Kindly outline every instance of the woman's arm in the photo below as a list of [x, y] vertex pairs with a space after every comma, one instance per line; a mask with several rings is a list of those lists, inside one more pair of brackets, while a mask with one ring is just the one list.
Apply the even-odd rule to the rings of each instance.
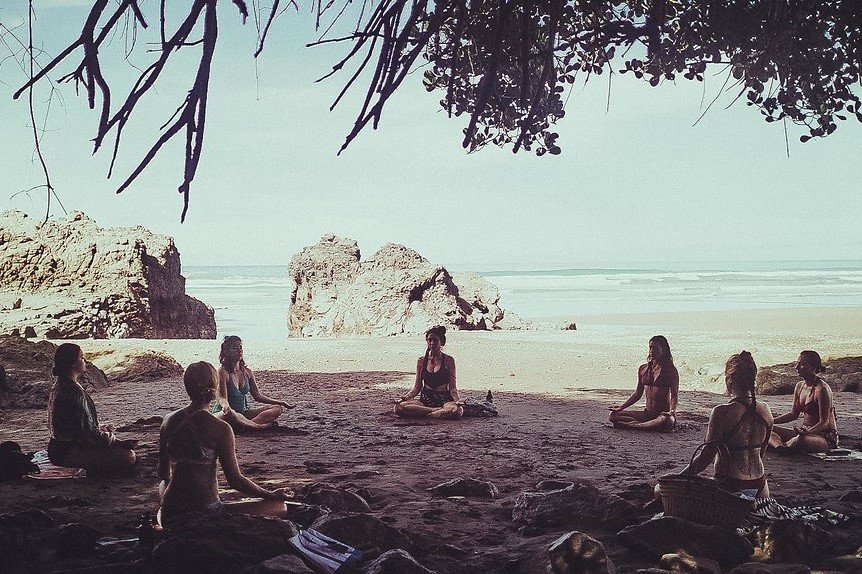
[[702, 472], [715, 460], [718, 450], [716, 443], [721, 437], [719, 420], [721, 411], [721, 406], [714, 408], [710, 416], [704, 446], [696, 457], [682, 470], [680, 474], [689, 474], [696, 475]]
[[670, 412], [675, 414], [678, 404], [679, 382], [679, 376], [678, 371], [674, 368], [671, 374], [672, 379], [670, 386]]
[[421, 393], [422, 383], [421, 377], [424, 364], [424, 357], [419, 357], [417, 363], [416, 374], [413, 388], [407, 393], [400, 398], [401, 401], [404, 401], [412, 399]]
[[219, 370], [219, 381], [217, 401], [222, 410], [226, 412], [230, 410], [230, 404], [229, 406], [227, 387], [228, 373], [222, 366]]
[[643, 394], [644, 390], [643, 377], [641, 372], [643, 368], [649, 369], [651, 368], [650, 363], [646, 363], [638, 368], [638, 382], [635, 390], [626, 401], [621, 404], [610, 407], [610, 410], [615, 411], [623, 410], [639, 401]]
[[232, 427], [223, 421], [218, 421], [222, 426], [218, 444], [218, 456], [228, 484], [238, 492], [252, 496], [271, 499], [286, 498], [280, 492], [264, 489], [251, 480], [244, 476], [239, 468], [235, 450], [235, 437]]
[[794, 398], [791, 410], [790, 412], [774, 418], [774, 423], [779, 424], [790, 422], [797, 420], [802, 410], [801, 399], [801, 395], [803, 382], [798, 382], [794, 391]]
[[170, 413], [165, 418], [160, 428], [159, 446], [158, 465], [157, 469], [158, 475], [163, 481], [168, 481], [170, 477], [170, 466], [167, 448], [168, 427], [172, 418]]
[[257, 384], [253, 373], [250, 369], [246, 368], [246, 374], [249, 381], [250, 393], [254, 400], [260, 403], [268, 404], [279, 405], [285, 408], [293, 408], [294, 405], [291, 405], [287, 402], [275, 399], [261, 393]]
[[461, 401], [457, 388], [456, 377], [456, 368], [454, 358], [448, 355], [445, 356], [448, 361], [448, 374], [449, 372], [448, 389], [450, 394], [454, 401], [460, 403]]

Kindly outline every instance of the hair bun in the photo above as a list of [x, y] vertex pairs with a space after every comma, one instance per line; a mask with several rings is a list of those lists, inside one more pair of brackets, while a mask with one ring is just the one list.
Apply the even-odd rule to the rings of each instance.
[[445, 326], [441, 325], [437, 327], [438, 331], [442, 334], [445, 334], [447, 329], [446, 328]]

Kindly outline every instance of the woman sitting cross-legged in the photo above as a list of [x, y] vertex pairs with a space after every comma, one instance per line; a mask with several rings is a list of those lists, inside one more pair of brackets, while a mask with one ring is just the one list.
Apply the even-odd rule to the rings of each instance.
[[[205, 361], [189, 365], [184, 374], [184, 386], [191, 400], [189, 405], [168, 415], [161, 425], [158, 470], [160, 478], [161, 507], [159, 513], [161, 524], [168, 528], [177, 524], [189, 512], [219, 513], [225, 512], [286, 517], [285, 502], [292, 494], [286, 489], [266, 490], [243, 475], [239, 468], [235, 451], [235, 435], [230, 425], [210, 413], [209, 409], [215, 397], [218, 378], [215, 368]], [[241, 493], [263, 499], [258, 501], [224, 503], [220, 502], [216, 468], [216, 461], [219, 461], [229, 485]]]
[[396, 402], [394, 410], [397, 416], [408, 418], [424, 418], [457, 419], [463, 417], [463, 407], [456, 386], [456, 372], [454, 359], [441, 351], [446, 342], [446, 327], [436, 326], [426, 330], [427, 351], [417, 361], [415, 382], [413, 388]]
[[[667, 339], [660, 334], [651, 338], [649, 342], [649, 352], [647, 362], [639, 367], [637, 388], [631, 396], [622, 404], [610, 407], [609, 420], [615, 427], [665, 432], [674, 429], [679, 387], [679, 374], [673, 363], [672, 355]], [[626, 410], [632, 405], [638, 402], [643, 394], [647, 395], [645, 409], [641, 411]]]
[[[221, 346], [220, 357], [218, 402], [214, 407], [214, 413], [222, 412], [222, 416], [236, 431], [265, 429], [272, 426], [285, 409], [292, 409], [295, 405], [261, 394], [252, 371], [244, 362], [242, 341], [238, 336], [230, 335], [225, 338]], [[247, 398], [248, 394], [262, 406], [249, 408]]]
[[89, 474], [108, 474], [127, 470], [133, 466], [136, 460], [135, 452], [123, 441], [117, 440], [111, 425], [99, 425], [94, 402], [78, 381], [79, 376], [85, 374], [87, 367], [82, 350], [77, 344], [63, 343], [56, 349], [53, 372], [57, 379], [50, 392], [48, 408], [48, 423], [51, 436], [47, 450], [50, 461], [57, 466], [86, 468]]
[[726, 404], [717, 406], [711, 411], [704, 447], [700, 452], [680, 474], [698, 474], [714, 462], [714, 477], [725, 489], [733, 492], [743, 490], [756, 490], [756, 497], [769, 497], [769, 491], [763, 462], [763, 458], [772, 429], [773, 417], [767, 404], [756, 400], [755, 391], [756, 364], [749, 352], [743, 351], [730, 357], [726, 364], [725, 377], [727, 392], [733, 398]]
[[803, 380], [798, 382], [795, 388], [793, 404], [790, 412], [775, 418], [777, 424], [796, 421], [803, 414], [803, 425], [790, 428], [774, 426], [770, 443], [772, 447], [796, 449], [807, 452], [825, 452], [838, 447], [838, 436], [836, 418], [831, 387], [816, 375], [824, 370], [820, 356], [816, 351], [807, 350], [801, 352], [796, 363], [796, 370]]

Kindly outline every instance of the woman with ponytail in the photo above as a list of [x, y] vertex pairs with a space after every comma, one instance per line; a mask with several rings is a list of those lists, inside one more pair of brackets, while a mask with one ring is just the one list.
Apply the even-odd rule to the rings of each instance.
[[77, 380], [85, 373], [87, 368], [82, 350], [77, 344], [63, 343], [56, 349], [53, 372], [57, 379], [50, 392], [48, 408], [48, 421], [51, 437], [47, 451], [50, 460], [54, 465], [85, 468], [91, 474], [109, 474], [131, 468], [137, 457], [125, 441], [118, 441], [110, 425], [100, 425], [92, 399]]
[[775, 418], [775, 423], [786, 423], [795, 421], [803, 414], [803, 425], [791, 428], [775, 427], [770, 442], [771, 446], [779, 448], [784, 447], [810, 452], [824, 452], [838, 447], [838, 432], [831, 388], [817, 375], [825, 370], [820, 355], [811, 349], [800, 352], [796, 365], [796, 371], [802, 378], [795, 387], [793, 404], [790, 412]]
[[427, 347], [425, 354], [419, 357], [416, 367], [416, 376], [413, 388], [396, 402], [394, 410], [397, 416], [408, 418], [424, 418], [457, 419], [463, 416], [463, 403], [460, 399], [456, 385], [456, 374], [454, 358], [441, 352], [446, 342], [446, 327], [436, 326], [426, 330], [425, 336]]
[[730, 357], [726, 364], [725, 375], [727, 393], [732, 399], [726, 404], [716, 406], [710, 415], [704, 447], [700, 452], [680, 474], [698, 474], [714, 462], [714, 478], [730, 491], [757, 490], [756, 497], [769, 497], [769, 490], [764, 470], [763, 458], [772, 429], [773, 419], [770, 409], [765, 403], [757, 401], [755, 394], [755, 380], [757, 368], [750, 352], [743, 351]]
[[[166, 527], [176, 526], [191, 512], [216, 513], [225, 512], [286, 517], [285, 502], [291, 495], [286, 489], [269, 490], [261, 487], [243, 475], [238, 466], [235, 449], [235, 436], [230, 424], [210, 414], [210, 407], [216, 395], [218, 375], [214, 367], [205, 361], [189, 365], [184, 374], [184, 385], [191, 401], [189, 405], [168, 415], [161, 425], [158, 470], [160, 478], [161, 507], [159, 513], [161, 524]], [[229, 485], [240, 493], [262, 499], [255, 501], [221, 503], [216, 472], [217, 460], [221, 466]]]

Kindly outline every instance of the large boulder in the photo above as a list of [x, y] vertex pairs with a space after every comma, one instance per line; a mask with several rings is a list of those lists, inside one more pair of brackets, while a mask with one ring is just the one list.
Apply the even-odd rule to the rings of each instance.
[[143, 383], [170, 378], [181, 378], [184, 371], [182, 367], [174, 358], [159, 351], [147, 350], [141, 351], [137, 350], [123, 351], [112, 349], [107, 349], [99, 351], [88, 353], [87, 358], [88, 362], [102, 369], [112, 382], [118, 383], [122, 382]]
[[[43, 409], [47, 407], [50, 390], [55, 380], [52, 374], [53, 361], [57, 346], [49, 341], [34, 342], [19, 336], [0, 336], [0, 362], [3, 366], [6, 376], [5, 388], [0, 388], [0, 407], [9, 408], [30, 408]], [[79, 382], [87, 391], [99, 390], [109, 387], [110, 383], [104, 373], [96, 366], [88, 362], [86, 372], [79, 377]]]
[[199, 519], [189, 523], [177, 532], [169, 533], [168, 537], [154, 548], [152, 556], [152, 570], [160, 574], [200, 572], [231, 574], [278, 556], [293, 553], [289, 540], [299, 532], [296, 526], [289, 521], [238, 514], [224, 513], [217, 515], [203, 516]]
[[143, 227], [125, 228], [102, 228], [82, 213], [74, 212], [67, 221], [51, 220], [43, 223], [17, 211], [0, 212], [0, 332], [59, 339], [78, 338], [215, 338], [216, 330], [213, 309], [185, 294], [185, 280], [181, 273], [180, 256], [171, 237], [151, 233]]
[[754, 551], [752, 544], [733, 530], [712, 526], [696, 524], [677, 517], [661, 517], [628, 527], [617, 534], [618, 539], [624, 546], [657, 559], [666, 554], [684, 551], [691, 555], [715, 560], [726, 568], [734, 567], [748, 560]]
[[[829, 383], [833, 391], [862, 392], [862, 356], [834, 358], [824, 362], [827, 369], [822, 378]], [[756, 381], [757, 393], [767, 395], [774, 395], [793, 394], [795, 386], [801, 379], [795, 368], [796, 362], [787, 363], [761, 367], [758, 371]]]
[[318, 244], [306, 248], [292, 258], [289, 271], [294, 283], [289, 318], [290, 336], [328, 336], [344, 334], [385, 335], [423, 332], [432, 325], [444, 325], [458, 329], [477, 330], [492, 329], [504, 319], [505, 313], [499, 306], [499, 293], [496, 287], [476, 273], [465, 274], [456, 280], [444, 267], [433, 264], [416, 252], [401, 245], [387, 244], [370, 258], [360, 262], [360, 252], [356, 242], [329, 234], [323, 237]]
[[579, 482], [554, 490], [529, 491], [521, 493], [515, 500], [512, 517], [514, 522], [531, 527], [545, 528], [562, 526], [567, 527], [578, 527], [598, 524], [602, 526], [616, 529], [632, 523], [639, 513], [638, 509], [618, 496], [602, 492], [588, 482]]

